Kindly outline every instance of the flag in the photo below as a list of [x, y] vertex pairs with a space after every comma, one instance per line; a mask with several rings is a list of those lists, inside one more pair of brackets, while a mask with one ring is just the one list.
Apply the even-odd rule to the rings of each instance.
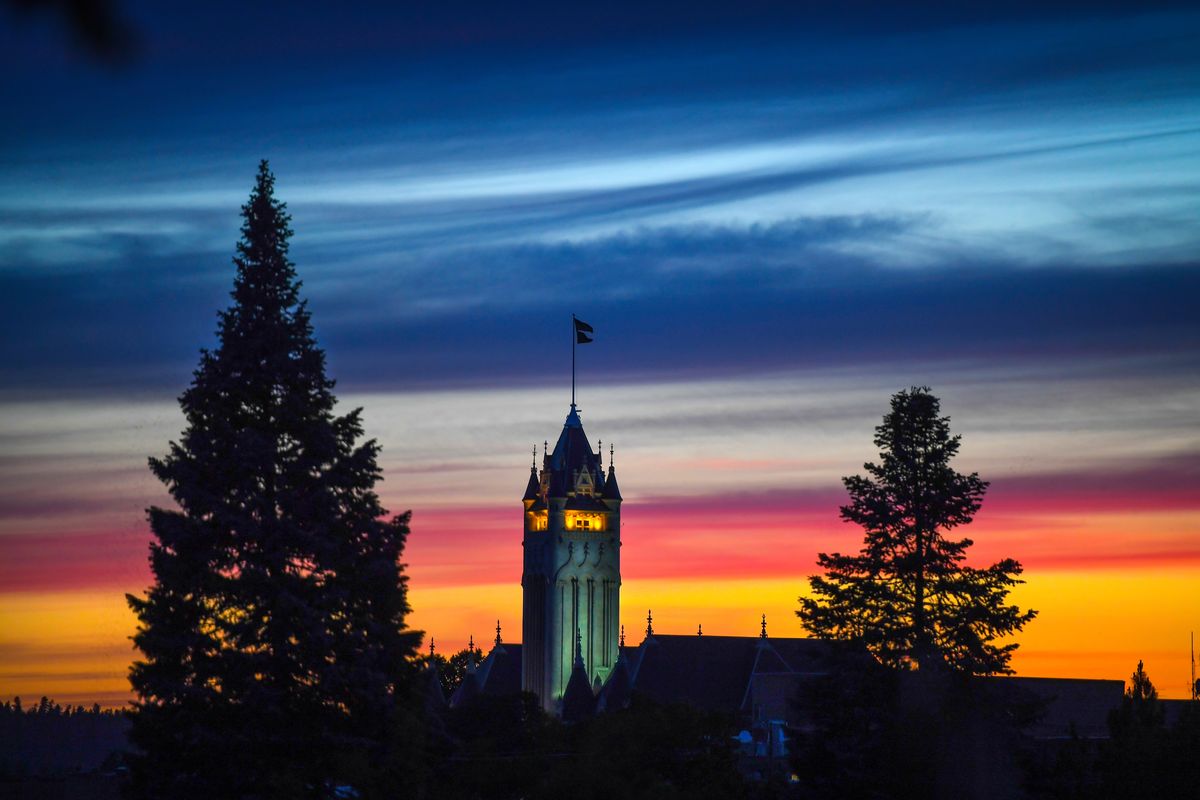
[[592, 326], [581, 320], [573, 317], [577, 343], [582, 344], [591, 343], [593, 340], [592, 334], [593, 330]]

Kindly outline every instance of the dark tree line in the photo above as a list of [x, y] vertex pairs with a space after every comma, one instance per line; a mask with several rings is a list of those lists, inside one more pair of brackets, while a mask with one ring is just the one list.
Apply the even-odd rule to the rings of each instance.
[[129, 722], [121, 711], [101, 708], [97, 703], [91, 706], [60, 704], [47, 697], [26, 706], [19, 696], [0, 705], [0, 778], [61, 774], [96, 770], [107, 763], [117, 763], [125, 747]]
[[116, 717], [122, 715], [121, 711], [114, 709], [103, 709], [97, 702], [88, 707], [81, 705], [62, 705], [43, 695], [38, 702], [28, 707], [24, 705], [21, 696], [15, 696], [12, 701], [5, 701], [0, 707], [0, 715], [7, 717], [14, 717], [20, 715], [31, 716], [92, 717]]
[[733, 718], [678, 705], [662, 705], [636, 695], [629, 708], [597, 716], [576, 724], [567, 724], [543, 712], [536, 696], [529, 694], [498, 696], [484, 694], [460, 708], [448, 709], [431, 717], [430, 756], [439, 797], [454, 800], [477, 798], [547, 800], [568, 797], [586, 800], [689, 798], [695, 800], [721, 800], [770, 796], [775, 787], [747, 780], [739, 766], [732, 740], [737, 731]]

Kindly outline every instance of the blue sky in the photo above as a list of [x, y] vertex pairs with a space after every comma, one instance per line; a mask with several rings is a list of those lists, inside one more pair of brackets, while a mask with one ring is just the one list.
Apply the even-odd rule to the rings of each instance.
[[1200, 13], [1186, 4], [970, 3], [743, 3], [357, 3], [353, 14], [319, 3], [120, 3], [140, 46], [113, 66], [77, 51], [57, 18], [0, 11], [0, 416], [0, 695], [49, 693], [64, 701], [124, 703], [132, 621], [121, 598], [147, 584], [145, 507], [170, 501], [145, 467], [183, 427], [176, 403], [228, 300], [240, 214], [260, 158], [269, 158], [293, 217], [292, 253], [344, 407], [363, 406], [367, 433], [381, 442], [385, 505], [415, 511], [408, 549], [414, 621], [452, 650], [503, 618], [506, 631], [519, 629], [519, 504], [533, 443], [556, 438], [569, 399], [570, 313], [595, 325], [596, 343], [580, 350], [580, 399], [591, 440], [615, 444], [623, 494], [623, 591], [632, 631], [649, 605], [667, 632], [757, 633], [760, 613], [770, 613], [773, 635], [804, 635], [792, 612], [819, 550], [854, 548], [858, 533], [837, 521], [843, 477], [872, 457], [871, 433], [896, 389], [929, 383], [964, 440], [960, 467], [994, 482], [973, 531], [980, 560], [1012, 555], [1029, 568], [1018, 601], [1042, 610], [1015, 663], [1021, 674], [1121, 678], [1142, 657], [1169, 697], [1186, 692], [1186, 630], [1195, 625], [1200, 538]]
[[152, 3], [125, 6], [142, 46], [122, 68], [101, 68], [69, 52], [51, 19], [11, 27], [2, 99], [19, 123], [0, 132], [0, 301], [4, 384], [19, 392], [162, 390], [186, 380], [198, 347], [211, 341], [215, 309], [224, 304], [238, 217], [258, 157], [270, 158], [294, 217], [294, 252], [321, 335], [344, 384], [367, 386], [556, 381], [543, 365], [561, 356], [570, 311], [594, 321], [616, 345], [594, 355], [598, 374], [623, 377], [749, 373], [801, 366], [987, 355], [992, 358], [1143, 352], [1189, 361], [1198, 341], [1189, 298], [1196, 297], [1200, 199], [1200, 14], [1183, 8], [1103, 5], [1088, 13], [1042, 4], [881, 11], [858, 3], [843, 11], [752, 3], [732, 17], [716, 4], [561, 9], [547, 4], [512, 13], [454, 4], [418, 14], [381, 6], [351, 17], [310, 5], [266, 4], [249, 13], [218, 4], [168, 17]]

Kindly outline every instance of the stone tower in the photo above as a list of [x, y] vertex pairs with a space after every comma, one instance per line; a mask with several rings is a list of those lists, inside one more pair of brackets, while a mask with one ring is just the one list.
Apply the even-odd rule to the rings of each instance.
[[535, 459], [523, 499], [524, 516], [522, 688], [538, 695], [546, 711], [557, 713], [579, 651], [589, 680], [595, 689], [602, 685], [616, 664], [618, 654], [620, 575], [620, 493], [611, 459], [606, 475], [602, 467], [602, 453], [593, 452], [573, 403], [559, 438], [538, 471]]

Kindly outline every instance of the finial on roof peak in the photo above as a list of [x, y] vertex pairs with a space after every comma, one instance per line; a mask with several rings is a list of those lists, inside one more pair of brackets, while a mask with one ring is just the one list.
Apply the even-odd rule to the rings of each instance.
[[766, 616], [763, 612], [761, 620], [761, 629], [760, 638], [764, 639], [768, 638]]
[[579, 411], [574, 403], [571, 403], [570, 411], [566, 419], [565, 426], [567, 427], [582, 428], [582, 423], [579, 416]]
[[494, 642], [495, 646], [499, 647], [502, 643], [501, 634], [501, 626], [500, 621], [501, 620], [497, 619], [496, 628], [496, 636]]
[[576, 634], [576, 649], [575, 662], [577, 666], [585, 666], [584, 664], [582, 650], [582, 638], [581, 631], [577, 629]]
[[435, 654], [435, 645], [434, 638], [431, 634], [429, 645], [429, 651], [430, 658], [433, 658]]
[[702, 624], [698, 624], [697, 633], [698, 638], [703, 636], [702, 628]]
[[473, 640], [473, 634], [469, 636], [468, 651], [473, 653], [475, 648]]
[[532, 449], [531, 470], [536, 471], [537, 467], [536, 462], [536, 443]]
[[625, 627], [622, 623], [620, 631], [619, 647], [624, 648], [625, 646]]
[[652, 620], [652, 611], [648, 610], [647, 618], [646, 636], [648, 637], [653, 635]]

